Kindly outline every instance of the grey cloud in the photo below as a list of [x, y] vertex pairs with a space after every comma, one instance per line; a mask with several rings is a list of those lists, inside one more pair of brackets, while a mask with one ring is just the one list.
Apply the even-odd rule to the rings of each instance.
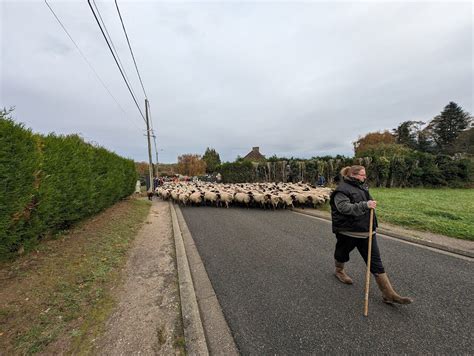
[[[452, 99], [469, 111], [473, 110], [472, 29], [473, 23], [470, 3], [282, 2], [209, 2], [119, 2], [150, 101], [161, 161], [174, 162], [179, 154], [193, 152], [202, 154], [207, 146], [216, 148], [224, 160], [234, 160], [237, 155], [243, 156], [255, 145], [265, 154], [308, 158], [315, 155], [336, 154], [352, 155], [352, 143], [358, 136], [371, 131], [394, 128], [404, 120], [430, 120]], [[2, 17], [2, 88], [0, 106], [16, 105], [16, 117], [35, 131], [81, 132], [84, 136], [125, 156], [146, 161], [147, 154], [142, 122], [86, 4], [77, 2], [65, 3], [51, 0], [51, 4], [126, 112], [122, 113], [98, 82], [43, 3], [4, 2]], [[97, 2], [121, 56], [141, 105], [143, 98], [122, 31], [112, 2]], [[25, 23], [21, 31], [14, 31], [17, 21]]]

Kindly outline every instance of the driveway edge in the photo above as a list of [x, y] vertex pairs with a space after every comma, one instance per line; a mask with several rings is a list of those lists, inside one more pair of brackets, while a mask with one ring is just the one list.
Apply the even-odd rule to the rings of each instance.
[[201, 317], [202, 325], [206, 338], [208, 348], [211, 355], [240, 355], [224, 315], [203, 263], [179, 206], [173, 205], [176, 212], [178, 222], [184, 243], [185, 251], [190, 268], [192, 279], [194, 282], [195, 293]]
[[[426, 246], [440, 250], [467, 257], [474, 258], [474, 252], [459, 249], [429, 241], [424, 240], [411, 236], [409, 231], [406, 232], [407, 235], [401, 235], [389, 230], [383, 228], [379, 226], [377, 230], [380, 234], [417, 244]], [[309, 210], [295, 208], [293, 211], [299, 213], [319, 218], [330, 221], [332, 219], [322, 212], [316, 211], [307, 211]]]
[[171, 201], [169, 204], [171, 214], [176, 254], [176, 259], [178, 274], [179, 288], [179, 292], [181, 304], [181, 310], [186, 348], [187, 355], [209, 355], [206, 340], [200, 315], [193, 283], [184, 245], [182, 234], [178, 221], [177, 214]]

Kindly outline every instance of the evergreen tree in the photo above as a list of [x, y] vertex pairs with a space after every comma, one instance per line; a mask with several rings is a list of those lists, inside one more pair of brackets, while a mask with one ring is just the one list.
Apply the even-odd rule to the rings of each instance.
[[414, 149], [418, 148], [418, 139], [420, 135], [420, 126], [425, 123], [421, 121], [405, 121], [399, 125], [396, 129], [392, 129], [396, 139], [396, 143], [405, 145], [410, 148]]
[[202, 158], [202, 160], [206, 162], [206, 172], [209, 173], [214, 173], [219, 165], [221, 164], [220, 156], [219, 155], [216, 151], [215, 149], [207, 147], [207, 148]]
[[455, 142], [453, 147], [453, 151], [456, 153], [467, 153], [473, 155], [474, 155], [474, 127], [467, 130], [461, 132]]
[[436, 143], [437, 147], [440, 152], [448, 153], [452, 153], [454, 143], [462, 131], [466, 129], [470, 125], [471, 119], [470, 115], [454, 102], [450, 102], [439, 115], [434, 118], [430, 123], [429, 126], [431, 130], [433, 139]]
[[423, 152], [431, 153], [435, 153], [436, 149], [435, 143], [432, 137], [432, 131], [429, 126], [424, 129], [419, 131], [417, 134], [417, 145], [416, 149]]

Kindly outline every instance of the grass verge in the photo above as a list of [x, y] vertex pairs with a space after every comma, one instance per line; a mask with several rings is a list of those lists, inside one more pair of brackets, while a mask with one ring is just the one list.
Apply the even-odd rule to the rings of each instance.
[[448, 236], [474, 241], [474, 189], [438, 189], [404, 188], [376, 188], [371, 190], [371, 194], [378, 202], [377, 209], [377, 213], [381, 222], [386, 222], [417, 230], [428, 231]]
[[0, 264], [0, 283], [6, 287], [0, 290], [0, 353], [11, 354], [31, 354], [39, 352], [48, 353], [48, 347], [56, 353], [75, 353], [84, 354], [91, 350], [94, 338], [101, 332], [107, 318], [115, 304], [112, 294], [114, 287], [119, 284], [121, 276], [120, 272], [126, 261], [126, 254], [133, 239], [147, 216], [150, 206], [148, 201], [131, 199], [120, 202], [98, 215], [83, 222], [58, 238], [39, 245], [35, 251], [12, 262]]
[[[414, 230], [426, 231], [456, 238], [474, 241], [474, 189], [445, 189], [411, 188], [370, 188], [371, 194], [378, 203], [377, 214], [379, 222], [385, 222], [390, 223]], [[320, 207], [320, 210], [330, 212], [330, 207], [328, 203]]]

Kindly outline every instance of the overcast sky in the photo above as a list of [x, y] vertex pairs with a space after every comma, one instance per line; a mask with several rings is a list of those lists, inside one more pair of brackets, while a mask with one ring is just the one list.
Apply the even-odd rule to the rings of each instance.
[[[203, 154], [207, 146], [217, 149], [223, 161], [232, 161], [239, 155], [244, 156], [256, 145], [267, 157], [272, 155], [307, 158], [320, 155], [353, 155], [352, 142], [367, 132], [390, 129], [407, 120], [430, 121], [450, 101], [455, 101], [467, 111], [473, 113], [473, 2], [319, 2], [233, 2], [119, 1], [119, 5], [150, 103], [160, 162], [176, 162], [178, 155], [186, 153]], [[0, 106], [15, 106], [14, 117], [35, 132], [76, 133], [123, 156], [139, 161], [147, 160], [145, 125], [123, 81], [86, 1], [48, 1], [50, 5], [125, 112], [120, 108], [103, 87], [43, 1], [0, 1], [1, 43], [1, 75]], [[144, 98], [113, 1], [96, 1], [140, 104], [144, 107]]]

